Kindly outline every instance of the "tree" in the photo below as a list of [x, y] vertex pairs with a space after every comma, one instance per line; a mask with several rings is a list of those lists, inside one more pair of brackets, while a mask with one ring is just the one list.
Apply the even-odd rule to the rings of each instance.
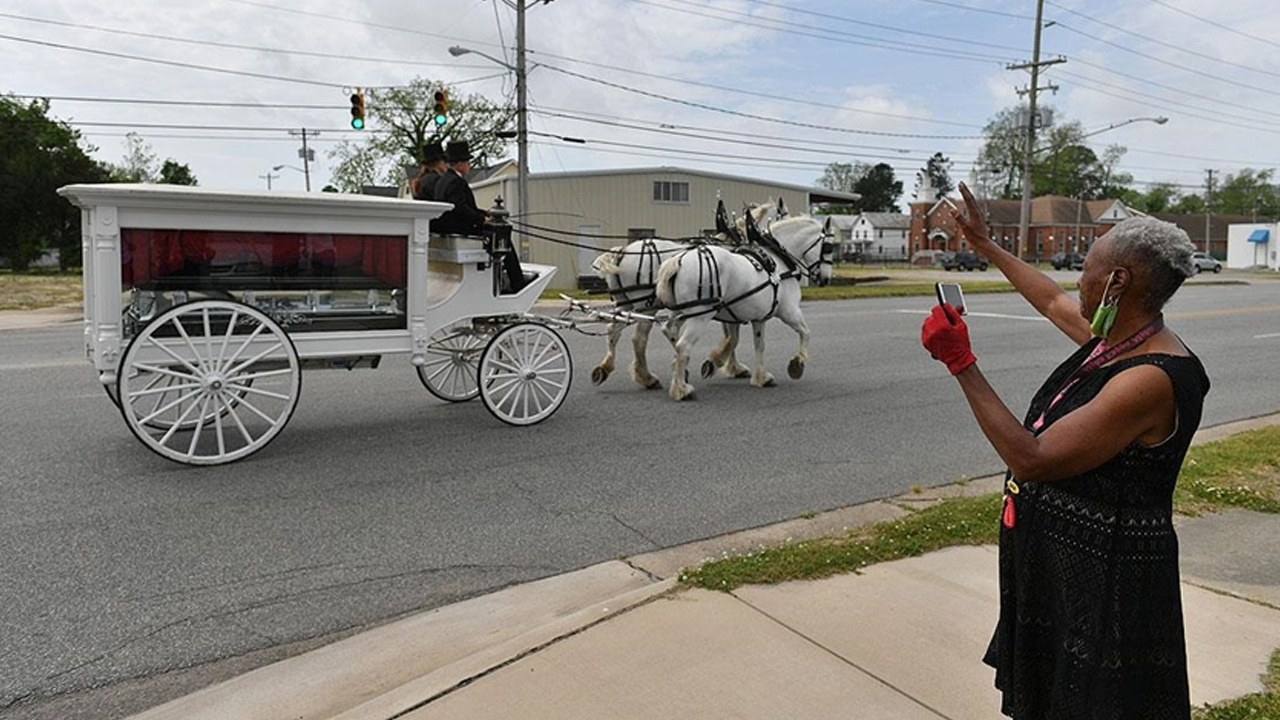
[[858, 205], [860, 210], [866, 212], [901, 212], [896, 202], [902, 194], [903, 188], [902, 182], [895, 179], [893, 168], [886, 163], [880, 163], [870, 168], [855, 182], [853, 191], [861, 196]]
[[1156, 183], [1149, 186], [1146, 193], [1131, 191], [1121, 196], [1125, 203], [1145, 213], [1169, 213], [1181, 194], [1178, 186], [1172, 183]]
[[[362, 186], [379, 182], [396, 186], [404, 179], [402, 167], [418, 164], [424, 146], [431, 141], [466, 140], [481, 164], [504, 153], [508, 141], [496, 136], [496, 131], [512, 129], [516, 110], [509, 104], [499, 105], [479, 95], [463, 96], [446, 84], [416, 76], [407, 86], [366, 90], [366, 106], [371, 128], [377, 130], [361, 142], [344, 141], [329, 152], [330, 157], [338, 160], [332, 172], [332, 184], [344, 192], [358, 192]], [[449, 98], [448, 124], [438, 127], [433, 120], [434, 93], [443, 88]]]
[[925, 181], [936, 193], [939, 198], [944, 197], [956, 188], [950, 176], [950, 171], [953, 165], [952, 161], [940, 152], [936, 152], [927, 162], [922, 171], [921, 179]]
[[81, 134], [65, 123], [49, 117], [49, 102], [43, 99], [24, 104], [11, 96], [0, 96], [0, 256], [6, 256], [14, 270], [23, 270], [50, 248], [58, 248], [63, 269], [79, 264], [81, 253], [80, 211], [56, 193], [58, 188], [73, 183], [103, 182], [106, 178], [105, 170], [89, 156], [93, 146], [81, 147]]
[[1233, 214], [1272, 217], [1280, 216], [1280, 200], [1277, 196], [1277, 187], [1271, 183], [1275, 171], [1269, 169], [1258, 171], [1251, 168], [1246, 168], [1234, 175], [1227, 175], [1214, 193], [1214, 211], [1223, 214]]
[[[854, 188], [860, 177], [866, 173], [870, 166], [860, 162], [855, 164], [841, 163], [831, 163], [824, 170], [823, 176], [816, 181], [819, 186], [838, 192], [849, 193], [855, 193]], [[844, 203], [824, 204], [818, 213], [830, 215], [845, 215], [858, 213], [858, 206]]]
[[844, 163], [831, 163], [825, 168], [823, 176], [816, 181], [818, 185], [827, 189], [839, 192], [852, 193], [855, 183], [865, 172], [868, 166], [863, 163], [852, 164]]
[[976, 176], [981, 177], [988, 194], [1003, 199], [1018, 199], [1021, 195], [1023, 159], [1025, 155], [1026, 131], [1020, 116], [1020, 106], [1002, 109], [983, 129], [985, 139], [976, 161], [974, 171]]
[[161, 168], [159, 173], [158, 182], [166, 184], [193, 186], [199, 185], [194, 175], [186, 164], [180, 164], [172, 159], [166, 159]]
[[111, 177], [112, 182], [133, 183], [144, 183], [153, 182], [157, 176], [156, 165], [157, 157], [151, 146], [136, 132], [126, 133], [126, 151], [122, 165], [110, 165]]

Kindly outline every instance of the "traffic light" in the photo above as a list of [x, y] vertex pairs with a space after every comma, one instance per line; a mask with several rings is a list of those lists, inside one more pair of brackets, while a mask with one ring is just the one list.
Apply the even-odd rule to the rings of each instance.
[[357, 130], [361, 130], [365, 128], [365, 98], [364, 91], [358, 88], [350, 97], [351, 103], [351, 127]]
[[448, 120], [448, 98], [445, 90], [441, 89], [435, 92], [434, 96], [433, 119], [437, 126], [444, 126]]

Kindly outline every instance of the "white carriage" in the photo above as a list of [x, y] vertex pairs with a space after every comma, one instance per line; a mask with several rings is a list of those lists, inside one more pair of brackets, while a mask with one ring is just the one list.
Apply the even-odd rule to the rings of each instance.
[[64, 186], [59, 193], [82, 209], [85, 341], [88, 357], [133, 434], [150, 450], [185, 464], [214, 465], [241, 459], [265, 447], [285, 427], [299, 399], [302, 369], [377, 367], [384, 356], [408, 352], [423, 384], [437, 397], [458, 403], [479, 396], [492, 415], [513, 426], [535, 424], [555, 413], [568, 393], [573, 368], [567, 345], [551, 325], [528, 311], [554, 275], [555, 267], [525, 264], [527, 283], [518, 293], [501, 294], [495, 252], [509, 251], [509, 226], [499, 225], [489, 240], [429, 234], [429, 223], [450, 205], [358, 195], [233, 192], [174, 186], [109, 184]]

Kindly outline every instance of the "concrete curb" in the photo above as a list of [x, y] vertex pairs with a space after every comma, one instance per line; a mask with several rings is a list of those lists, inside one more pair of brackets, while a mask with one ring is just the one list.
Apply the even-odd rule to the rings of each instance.
[[382, 720], [405, 713], [554, 642], [574, 634], [671, 590], [675, 581], [657, 581], [619, 561], [612, 561], [570, 573], [524, 584], [399, 620], [307, 653], [253, 671], [135, 715], [136, 720], [220, 720], [231, 717], [243, 720], [337, 720]]

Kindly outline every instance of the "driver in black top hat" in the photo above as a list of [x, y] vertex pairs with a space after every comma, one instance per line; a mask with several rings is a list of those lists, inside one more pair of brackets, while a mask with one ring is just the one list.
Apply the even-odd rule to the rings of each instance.
[[[466, 178], [470, 171], [471, 155], [467, 141], [450, 141], [445, 148], [445, 161], [448, 167], [435, 186], [434, 197], [436, 201], [452, 203], [454, 207], [432, 222], [432, 230], [439, 233], [476, 236], [484, 234], [484, 226], [487, 216], [477, 205], [474, 195]], [[507, 280], [508, 292], [517, 292], [524, 286], [525, 281], [518, 256], [513, 251], [503, 252], [502, 263]]]

